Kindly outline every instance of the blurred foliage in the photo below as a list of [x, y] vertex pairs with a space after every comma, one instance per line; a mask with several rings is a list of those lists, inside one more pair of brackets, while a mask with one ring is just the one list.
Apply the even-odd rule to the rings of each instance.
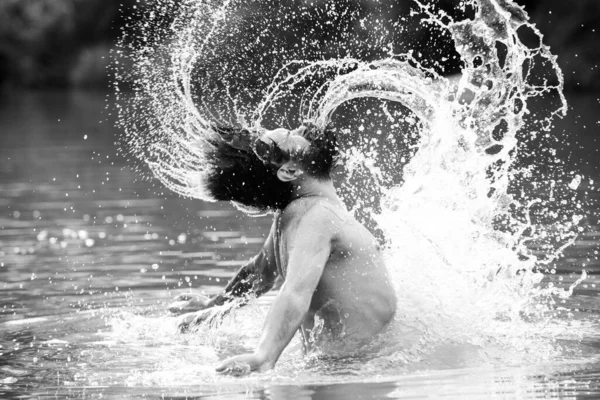
[[0, 5], [0, 81], [6, 84], [30, 86], [66, 86], [72, 84], [96, 84], [108, 82], [105, 66], [109, 61], [107, 55], [120, 31], [114, 28], [124, 23], [127, 13], [120, 13], [120, 8], [129, 9], [136, 0], [1, 0]]
[[[122, 29], [135, 20], [137, 13], [134, 8], [151, 4], [154, 0], [0, 0], [0, 85], [39, 87], [76, 85], [81, 86], [106, 87], [109, 80], [106, 67], [110, 61], [109, 53]], [[545, 35], [545, 40], [559, 56], [558, 60], [565, 73], [567, 89], [600, 89], [599, 52], [596, 28], [600, 19], [600, 2], [596, 0], [576, 0], [569, 2], [562, 0], [518, 0], [523, 4], [533, 20]], [[391, 0], [358, 0], [347, 4], [366, 13], [372, 12], [378, 8], [388, 10], [385, 21], [406, 12], [407, 2]], [[427, 33], [406, 38], [394, 51], [403, 50], [410, 47], [427, 49], [432, 47]], [[285, 0], [301, 7], [314, 7], [317, 12], [328, 0]], [[277, 2], [267, 1], [250, 1], [250, 6], [261, 12], [276, 9]], [[335, 49], [328, 49], [323, 46], [323, 55], [340, 56]], [[302, 28], [288, 31], [292, 41], [302, 32]], [[445, 9], [452, 10], [452, 0], [440, 0]], [[452, 72], [456, 69], [451, 66], [446, 72]], [[303, 27], [307, 21], [298, 21]]]

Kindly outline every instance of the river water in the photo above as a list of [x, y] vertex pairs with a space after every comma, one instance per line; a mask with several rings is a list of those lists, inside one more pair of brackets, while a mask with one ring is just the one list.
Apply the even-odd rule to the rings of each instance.
[[[242, 263], [259, 250], [270, 225], [269, 217], [251, 218], [227, 204], [184, 199], [166, 191], [157, 181], [138, 179], [117, 152], [114, 144], [117, 133], [106, 95], [97, 93], [16, 93], [4, 99], [0, 111], [0, 393], [2, 399], [87, 398], [254, 398], [269, 399], [428, 398], [600, 398], [600, 341], [597, 319], [600, 309], [600, 264], [595, 256], [600, 248], [600, 193], [582, 184], [577, 193], [586, 199], [584, 230], [543, 281], [567, 288], [586, 268], [588, 276], [564, 302], [559, 300], [561, 333], [552, 340], [553, 357], [544, 359], [474, 355], [482, 348], [457, 346], [436, 351], [414, 365], [389, 358], [383, 361], [359, 357], [342, 359], [304, 358], [294, 341], [275, 371], [243, 378], [221, 377], [212, 371], [221, 358], [253, 348], [271, 294], [217, 332], [177, 333], [175, 321], [164, 308], [174, 295], [193, 289], [215, 294]], [[593, 129], [598, 102], [591, 96], [572, 98], [573, 113], [556, 128], [575, 127], [582, 133], [573, 142], [570, 159], [574, 167], [599, 180], [597, 141], [586, 129]], [[489, 354], [494, 348], [481, 346]]]

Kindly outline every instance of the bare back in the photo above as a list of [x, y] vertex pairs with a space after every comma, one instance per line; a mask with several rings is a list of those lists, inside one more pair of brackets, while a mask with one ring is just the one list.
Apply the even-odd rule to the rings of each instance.
[[[273, 249], [276, 256], [279, 271], [285, 278], [287, 265], [294, 246], [300, 239], [299, 235], [312, 234], [329, 238], [331, 250], [319, 282], [312, 297], [309, 310], [302, 325], [302, 330], [307, 346], [312, 342], [319, 342], [321, 338], [315, 337], [315, 333], [333, 339], [341, 339], [360, 340], [371, 337], [382, 330], [393, 317], [396, 309], [396, 298], [377, 241], [369, 231], [352, 217], [341, 205], [333, 203], [321, 197], [306, 197], [294, 201], [275, 219]], [[319, 213], [321, 218], [311, 226], [309, 232], [298, 230], [300, 220], [309, 213]], [[315, 321], [323, 325], [315, 327]]]

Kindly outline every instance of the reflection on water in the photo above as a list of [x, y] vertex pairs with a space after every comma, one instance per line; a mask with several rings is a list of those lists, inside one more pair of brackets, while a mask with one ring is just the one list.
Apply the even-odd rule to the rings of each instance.
[[[464, 368], [456, 360], [469, 352], [464, 349], [446, 352], [447, 364], [413, 367], [367, 359], [329, 361], [304, 359], [294, 344], [281, 368], [267, 374], [240, 379], [217, 377], [211, 370], [218, 360], [241, 349], [252, 348], [262, 311], [267, 299], [222, 330], [223, 338], [176, 334], [174, 322], [164, 311], [165, 303], [177, 293], [191, 289], [215, 293], [237, 268], [260, 248], [270, 225], [270, 218], [249, 218], [229, 205], [186, 200], [165, 192], [157, 182], [138, 180], [114, 150], [114, 131], [104, 95], [84, 93], [39, 93], [14, 96], [0, 108], [0, 376], [0, 397], [51, 398], [95, 398], [150, 397], [189, 398], [212, 395], [216, 398], [236, 398], [243, 394], [250, 398], [414, 398], [424, 396], [514, 398], [591, 398], [600, 395], [598, 364], [600, 340], [587, 329], [600, 311], [596, 276], [592, 275], [563, 305], [573, 313], [573, 336], [561, 338], [558, 344], [564, 348], [564, 361], [547, 366]], [[598, 192], [588, 191], [587, 227], [557, 266], [557, 273], [548, 278], [558, 285], [568, 285], [578, 277], [583, 264], [592, 273], [600, 272], [597, 256], [599, 237]], [[372, 365], [372, 373], [365, 375], [365, 365]]]

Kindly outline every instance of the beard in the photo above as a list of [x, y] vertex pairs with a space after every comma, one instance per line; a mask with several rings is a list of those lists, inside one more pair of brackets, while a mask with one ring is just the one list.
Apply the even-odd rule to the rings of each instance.
[[224, 140], [218, 140], [211, 143], [211, 147], [208, 151], [209, 169], [207, 173], [205, 182], [206, 188], [215, 200], [224, 201], [231, 201], [247, 212], [255, 214], [262, 214], [283, 209], [289, 204], [292, 198], [293, 185], [288, 182], [283, 182], [277, 178], [277, 167], [265, 164], [253, 151], [249, 141], [238, 142], [233, 146]]

